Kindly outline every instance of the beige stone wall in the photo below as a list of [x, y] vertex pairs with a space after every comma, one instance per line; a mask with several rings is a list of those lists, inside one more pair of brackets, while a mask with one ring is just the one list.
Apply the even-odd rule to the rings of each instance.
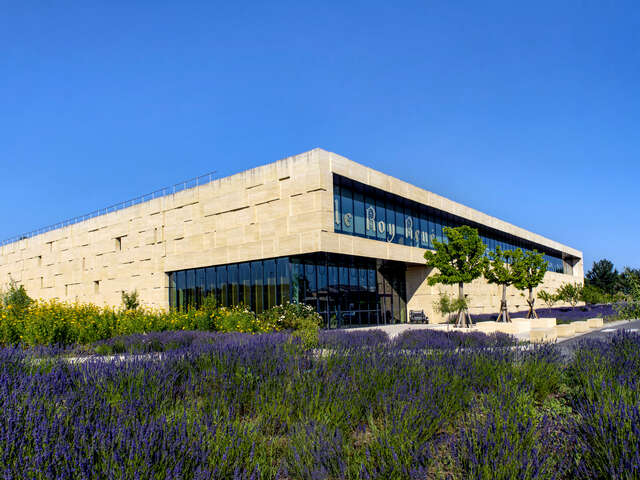
[[168, 306], [168, 282], [166, 271], [311, 252], [319, 250], [321, 232], [332, 228], [332, 199], [330, 191], [332, 180], [327, 161], [315, 150], [228, 177], [197, 187], [8, 245], [0, 247], [0, 288], [12, 279], [24, 285], [30, 295], [38, 298], [120, 305], [122, 292], [137, 289], [144, 304], [164, 308]]
[[[582, 253], [576, 250], [509, 224], [324, 150], [317, 149], [259, 167], [194, 188], [0, 247], [0, 288], [13, 279], [23, 284], [32, 297], [120, 305], [122, 291], [139, 290], [143, 304], [164, 308], [168, 305], [167, 271], [322, 251], [407, 262], [410, 266], [407, 274], [408, 306], [430, 312], [439, 287], [428, 287], [424, 281], [424, 250], [339, 234], [333, 232], [333, 172], [428, 205], [447, 210], [464, 218], [500, 229], [578, 257], [573, 276], [547, 274], [549, 285], [569, 281], [582, 281]], [[473, 309], [495, 311], [493, 298], [498, 287], [479, 284], [470, 287], [469, 294], [478, 289], [478, 305], [472, 304]]]

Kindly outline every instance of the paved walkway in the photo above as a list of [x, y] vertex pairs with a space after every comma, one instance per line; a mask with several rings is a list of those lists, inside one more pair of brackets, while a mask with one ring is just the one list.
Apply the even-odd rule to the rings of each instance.
[[[609, 337], [617, 330], [624, 329], [637, 332], [640, 331], [640, 320], [623, 320], [604, 324], [602, 328], [598, 329], [593, 329], [587, 332], [577, 334], [571, 337], [559, 338], [556, 343], [564, 345], [563, 349], [567, 349], [584, 338], [597, 338], [604, 339]], [[394, 325], [384, 325], [365, 327], [359, 327], [344, 329], [346, 331], [355, 331], [380, 330], [386, 332], [391, 340], [405, 331], [430, 329], [444, 331], [466, 331], [466, 329], [455, 328], [452, 324], [396, 324]], [[515, 334], [517, 339], [529, 341], [529, 333]]]
[[405, 331], [416, 330], [421, 330], [428, 329], [446, 331], [453, 330], [453, 324], [395, 324], [393, 325], [382, 325], [362, 327], [347, 328], [342, 330], [352, 332], [357, 332], [373, 330], [380, 330], [386, 332], [391, 340]]

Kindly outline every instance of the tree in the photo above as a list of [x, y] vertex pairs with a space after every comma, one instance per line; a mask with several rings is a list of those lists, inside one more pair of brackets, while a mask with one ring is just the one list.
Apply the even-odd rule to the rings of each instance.
[[581, 295], [580, 299], [586, 303], [591, 305], [598, 304], [607, 303], [611, 300], [611, 295], [606, 294], [599, 288], [594, 285], [590, 284], [585, 284], [581, 290]]
[[547, 306], [549, 308], [553, 307], [553, 306], [558, 300], [557, 295], [553, 293], [548, 292], [544, 290], [540, 290], [537, 295], [539, 299], [541, 299]]
[[619, 275], [619, 281], [618, 286], [620, 290], [626, 295], [630, 295], [633, 291], [634, 285], [640, 282], [640, 269], [633, 269], [629, 267], [625, 267], [624, 271]]
[[573, 308], [581, 300], [582, 296], [582, 285], [575, 283], [565, 283], [560, 286], [556, 292], [557, 298], [571, 304]]
[[506, 293], [507, 287], [513, 284], [516, 279], [516, 275], [514, 269], [522, 259], [523, 253], [521, 249], [513, 250], [503, 250], [497, 245], [494, 252], [489, 252], [489, 261], [485, 268], [484, 276], [489, 283], [502, 286], [502, 297], [499, 315], [497, 321], [509, 322], [511, 321], [508, 309]]
[[518, 264], [514, 266], [514, 273], [516, 277], [513, 285], [520, 290], [528, 290], [529, 296], [527, 300], [529, 310], [527, 314], [527, 318], [538, 318], [537, 314], [534, 309], [534, 305], [535, 299], [533, 295], [533, 289], [542, 283], [548, 267], [548, 262], [544, 259], [543, 255], [539, 253], [535, 250], [529, 251], [524, 252]]
[[613, 295], [618, 287], [620, 277], [618, 271], [614, 267], [613, 263], [607, 259], [603, 259], [593, 263], [590, 271], [585, 276], [588, 283], [598, 288], [608, 294]]
[[453, 228], [446, 227], [443, 229], [448, 241], [444, 242], [434, 241], [435, 252], [427, 251], [425, 257], [427, 267], [436, 269], [437, 273], [428, 278], [429, 285], [443, 284], [448, 285], [458, 285], [459, 295], [458, 301], [460, 308], [457, 319], [456, 326], [461, 327], [470, 327], [473, 323], [467, 308], [464, 295], [464, 284], [469, 283], [483, 274], [487, 260], [484, 256], [486, 246], [482, 241], [476, 229], [466, 226]]

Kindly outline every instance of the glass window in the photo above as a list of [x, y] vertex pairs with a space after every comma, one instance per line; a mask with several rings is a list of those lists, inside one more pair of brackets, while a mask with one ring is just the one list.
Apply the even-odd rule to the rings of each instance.
[[264, 260], [264, 275], [265, 283], [264, 287], [265, 297], [265, 309], [270, 308], [276, 305], [276, 267], [274, 259]]
[[354, 231], [356, 235], [365, 236], [365, 206], [364, 197], [362, 193], [354, 192], [353, 197], [354, 221]]
[[366, 197], [365, 202], [365, 226], [366, 234], [367, 238], [377, 238], [377, 212], [375, 202], [372, 197]]
[[374, 268], [369, 268], [368, 271], [368, 288], [369, 292], [375, 293], [376, 291], [376, 269]]
[[427, 217], [426, 212], [421, 212], [420, 221], [420, 247], [425, 249], [429, 248], [429, 225]]
[[[435, 240], [445, 244], [449, 240], [444, 232], [444, 228], [454, 228], [470, 223], [454, 215], [409, 201], [394, 195], [354, 181], [334, 175], [334, 214], [335, 231], [383, 241], [429, 249], [433, 249]], [[498, 246], [504, 250], [514, 250], [521, 247], [526, 252], [532, 245], [520, 238], [495, 238], [502, 233], [482, 227], [478, 230], [486, 247], [486, 256]], [[549, 268], [555, 271], [564, 271], [563, 260], [550, 254]]]
[[183, 271], [176, 272], [176, 288], [177, 292], [176, 296], [177, 304], [177, 308], [184, 309], [186, 305], [185, 297], [186, 291], [186, 273], [183, 269]]
[[358, 269], [359, 279], [358, 291], [365, 292], [368, 290], [368, 272], [366, 268], [362, 267]]
[[405, 243], [405, 219], [404, 212], [402, 207], [396, 205], [395, 212], [395, 222], [396, 222], [394, 243], [403, 244]]
[[386, 232], [387, 230], [386, 241], [391, 242], [397, 243], [395, 238], [396, 234], [395, 213], [392, 207], [392, 203], [389, 201], [386, 202], [386, 207], [385, 211], [386, 215]]
[[354, 231], [354, 220], [353, 201], [351, 189], [343, 188], [341, 189], [342, 227], [342, 232], [352, 234]]
[[233, 264], [228, 266], [228, 279], [229, 299], [230, 305], [235, 306], [239, 304], [239, 296], [238, 273], [238, 264]]
[[450, 228], [449, 226], [449, 222], [446, 214], [443, 214], [441, 219], [442, 237], [442, 241], [446, 244], [449, 240], [447, 235], [445, 231], [445, 228]]
[[418, 247], [420, 247], [420, 231], [421, 225], [419, 216], [418, 211], [412, 209], [413, 225], [413, 246]]
[[305, 284], [306, 288], [305, 293], [305, 298], [309, 298], [314, 297], [317, 291], [316, 272], [316, 268], [314, 263], [306, 263], [305, 266]]
[[216, 276], [215, 267], [207, 267], [205, 273], [206, 281], [205, 279], [206, 285], [205, 290], [207, 296], [212, 294], [215, 298]]
[[344, 266], [340, 266], [339, 269], [339, 275], [340, 291], [343, 292], [347, 292], [349, 289], [349, 271], [348, 267]]
[[350, 267], [349, 270], [349, 280], [350, 290], [353, 291], [357, 291], [359, 287], [359, 283], [358, 268], [356, 267]]
[[335, 232], [342, 232], [342, 226], [341, 217], [342, 219], [340, 204], [340, 187], [334, 184], [333, 188], [334, 190], [334, 228]]
[[261, 261], [255, 261], [251, 263], [251, 270], [253, 291], [252, 300], [252, 307], [253, 311], [257, 314], [261, 313], [264, 309], [263, 294], [263, 265]]
[[306, 285], [304, 302], [308, 305], [310, 305], [317, 310], [317, 287], [316, 268], [315, 264], [310, 262], [304, 265], [305, 279], [305, 287]]
[[196, 307], [195, 300], [196, 302], [195, 295], [195, 270], [191, 269], [187, 271], [187, 287], [186, 304], [188, 309]]
[[339, 290], [339, 285], [340, 287], [339, 281], [338, 266], [330, 264], [328, 267], [328, 273], [329, 293], [337, 293]]
[[291, 282], [291, 303], [301, 303], [302, 299], [301, 296], [301, 292], [303, 289], [303, 276], [301, 271], [301, 267], [300, 260], [294, 258], [290, 260]]
[[227, 270], [226, 266], [216, 266], [217, 278], [217, 296], [219, 304], [226, 307], [229, 306], [228, 293], [227, 274]]
[[278, 304], [283, 304], [291, 301], [290, 294], [290, 283], [289, 260], [287, 257], [277, 259], [277, 268], [278, 286], [277, 284], [278, 291], [277, 300]]
[[442, 227], [442, 220], [439, 216], [435, 218], [435, 228], [436, 238], [440, 243], [444, 242], [443, 232]]
[[404, 229], [404, 245], [413, 245], [413, 241], [414, 221], [411, 210], [410, 208], [405, 208], [404, 213], [405, 228]]
[[386, 221], [385, 208], [384, 201], [377, 199], [376, 202], [376, 225], [377, 239], [379, 240], [386, 241]]
[[204, 299], [205, 293], [206, 282], [205, 281], [205, 268], [200, 268], [196, 270], [196, 304], [198, 307], [201, 306]]
[[318, 283], [317, 288], [319, 294], [326, 294], [328, 290], [327, 265], [323, 263], [317, 265], [317, 279]]
[[177, 305], [176, 290], [176, 277], [178, 275], [174, 272], [169, 273], [169, 305], [171, 309], [175, 309]]
[[434, 220], [434, 217], [430, 217], [429, 220], [429, 248], [434, 249], [435, 249], [434, 243], [437, 239], [436, 228], [436, 224]]
[[250, 263], [246, 262], [239, 265], [239, 303], [247, 306], [251, 307], [252, 303], [251, 298], [251, 278]]

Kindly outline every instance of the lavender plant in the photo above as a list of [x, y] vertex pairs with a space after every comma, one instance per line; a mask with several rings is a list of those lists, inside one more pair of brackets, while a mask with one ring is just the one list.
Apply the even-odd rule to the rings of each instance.
[[[109, 357], [91, 356], [71, 363], [59, 347], [26, 348], [13, 346], [0, 349], [0, 474], [2, 478], [69, 479], [276, 479], [561, 478], [638, 478], [640, 337], [630, 333], [615, 336], [611, 342], [584, 342], [570, 361], [562, 357], [552, 345], [522, 352], [509, 348], [511, 338], [463, 337], [417, 333], [413, 344], [408, 337], [390, 343], [381, 335], [364, 332], [324, 335], [323, 353], [301, 347], [290, 333], [265, 334], [194, 332], [161, 333], [115, 340], [142, 355]], [[155, 349], [154, 341], [164, 350], [161, 356], [143, 354]]]

